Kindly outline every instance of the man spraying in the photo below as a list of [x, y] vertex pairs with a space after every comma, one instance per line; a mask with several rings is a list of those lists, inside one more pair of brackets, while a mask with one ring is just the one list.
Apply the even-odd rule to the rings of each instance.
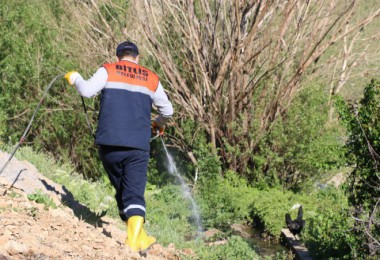
[[[136, 252], [146, 250], [156, 242], [155, 238], [147, 235], [143, 227], [146, 209], [144, 194], [147, 178], [147, 172], [149, 157], [151, 130], [151, 126], [162, 135], [166, 123], [173, 113], [173, 108], [161, 84], [157, 75], [145, 67], [138, 65], [139, 53], [137, 46], [131, 42], [127, 41], [118, 45], [116, 52], [118, 62], [103, 65], [89, 80], [85, 81], [77, 71], [68, 72], [65, 76], [70, 85], [74, 85], [82, 97], [92, 97], [101, 92], [100, 110], [96, 135], [96, 143], [99, 147], [99, 154], [105, 170], [116, 192], [115, 196], [121, 219], [127, 223], [127, 234], [126, 245]], [[160, 115], [151, 123], [151, 115], [152, 103], [157, 107]]]

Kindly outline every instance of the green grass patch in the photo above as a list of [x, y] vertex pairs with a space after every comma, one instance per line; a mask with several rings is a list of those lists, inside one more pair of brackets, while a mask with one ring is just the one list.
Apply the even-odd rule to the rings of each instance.
[[225, 245], [221, 246], [202, 246], [196, 251], [200, 259], [208, 259], [213, 260], [226, 259], [261, 259], [261, 257], [250, 247], [249, 243], [242, 238], [237, 236], [232, 236]]
[[196, 227], [192, 225], [190, 220], [192, 216], [191, 215], [190, 206], [187, 200], [184, 199], [180, 191], [180, 187], [175, 185], [169, 185], [159, 189], [151, 190], [146, 191], [147, 215], [147, 220], [148, 224], [147, 229], [154, 235], [159, 238], [159, 242], [166, 246], [170, 243], [175, 243], [177, 248], [184, 248], [188, 246], [186, 242], [193, 239], [196, 235]]
[[[37, 152], [32, 149], [32, 147], [24, 146], [19, 149], [16, 154], [17, 159], [22, 160], [27, 160], [32, 164], [45, 176], [55, 182], [64, 186], [73, 196], [76, 200], [87, 207], [96, 214], [100, 214], [106, 211], [109, 216], [116, 217], [118, 216], [117, 206], [113, 196], [114, 192], [107, 179], [105, 178], [96, 182], [84, 179], [81, 175], [74, 171], [74, 167], [68, 163], [56, 161], [52, 156], [42, 152]], [[2, 150], [9, 151], [13, 148], [7, 147], [1, 147]]]
[[57, 206], [52, 199], [51, 197], [46, 194], [42, 193], [41, 190], [36, 190], [36, 192], [32, 194], [27, 195], [28, 199], [35, 202], [40, 204], [44, 204], [45, 206], [44, 208], [46, 209], [51, 208], [56, 209], [57, 207]]

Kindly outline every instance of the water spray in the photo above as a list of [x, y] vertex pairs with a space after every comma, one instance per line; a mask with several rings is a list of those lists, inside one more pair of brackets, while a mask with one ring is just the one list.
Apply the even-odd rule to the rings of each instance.
[[179, 172], [172, 156], [169, 152], [167, 148], [162, 135], [160, 135], [162, 144], [166, 154], [168, 160], [169, 166], [169, 173], [175, 176], [179, 181], [181, 186], [181, 190], [185, 199], [189, 200], [191, 205], [191, 211], [194, 218], [194, 221], [197, 228], [198, 235], [202, 233], [203, 231], [200, 215], [198, 206], [197, 205], [191, 194], [191, 192], [185, 181]]

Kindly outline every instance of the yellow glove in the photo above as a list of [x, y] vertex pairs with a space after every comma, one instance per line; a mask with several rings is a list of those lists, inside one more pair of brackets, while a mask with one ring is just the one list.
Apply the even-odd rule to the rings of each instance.
[[80, 75], [78, 72], [74, 71], [69, 71], [71, 72], [66, 73], [64, 77], [65, 77], [65, 78], [68, 82], [70, 85], [74, 85], [75, 81]]
[[158, 134], [162, 136], [163, 134], [164, 136], [164, 132], [165, 128], [164, 126], [159, 126], [157, 122], [156, 121], [152, 121], [151, 125], [153, 129], [154, 134], [157, 134], [158, 131]]

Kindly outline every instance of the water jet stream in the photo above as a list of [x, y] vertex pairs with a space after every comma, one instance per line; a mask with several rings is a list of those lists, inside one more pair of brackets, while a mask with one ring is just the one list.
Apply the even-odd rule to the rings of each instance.
[[161, 135], [161, 140], [165, 151], [166, 153], [169, 165], [169, 173], [175, 176], [179, 181], [182, 189], [181, 188], [182, 195], [183, 193], [184, 198], [189, 200], [191, 204], [191, 210], [197, 229], [198, 235], [202, 233], [203, 231], [201, 220], [200, 216], [199, 209], [192, 196], [189, 188], [177, 169], [176, 165], [172, 156], [169, 152]]

